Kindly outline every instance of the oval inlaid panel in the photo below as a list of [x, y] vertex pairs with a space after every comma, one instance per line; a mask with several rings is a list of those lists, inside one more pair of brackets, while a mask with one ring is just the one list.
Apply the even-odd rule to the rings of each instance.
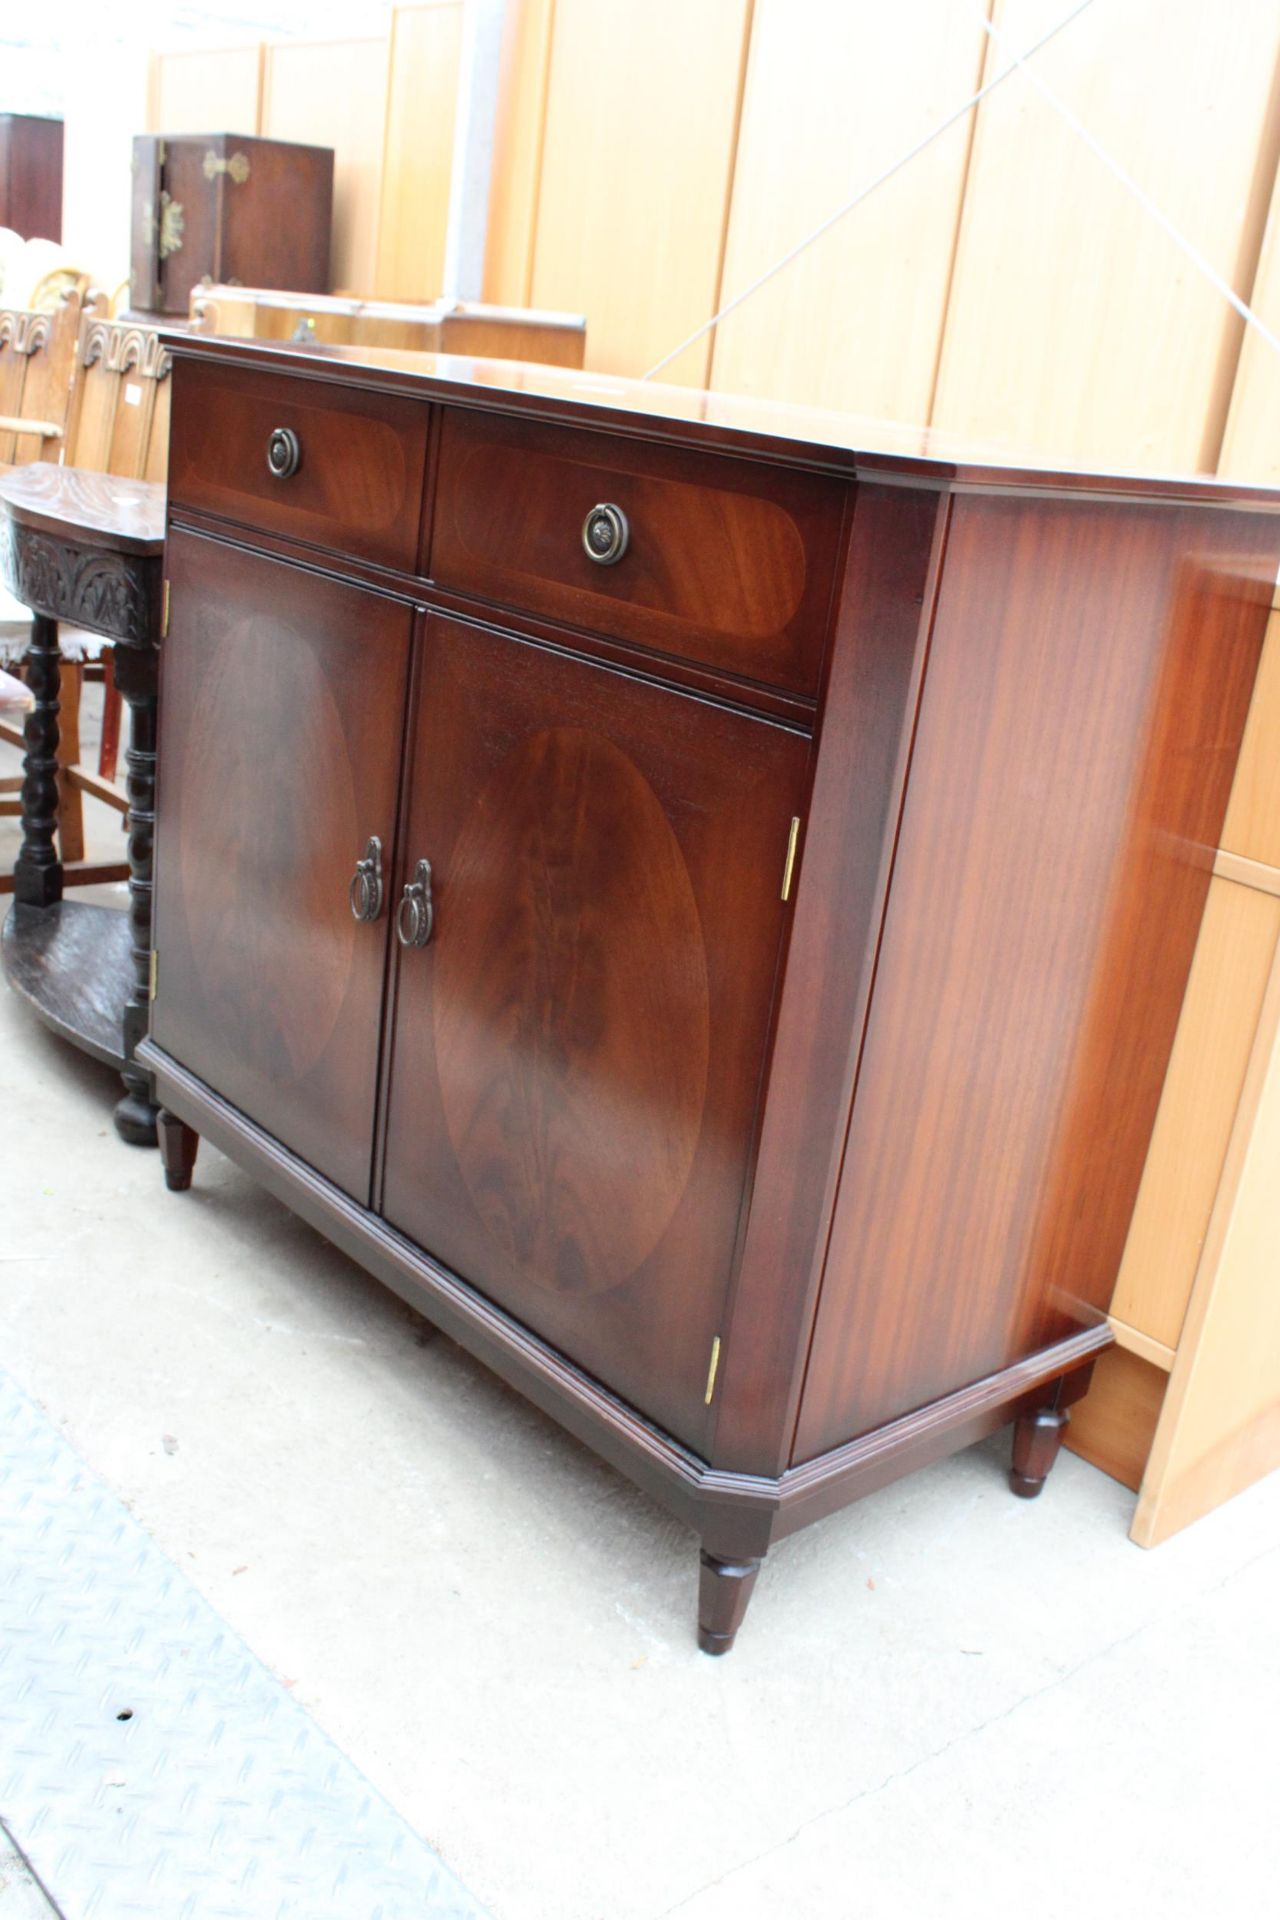
[[[264, 1072], [285, 1083], [299, 1081], [326, 1051], [348, 992], [357, 924], [333, 887], [332, 862], [322, 866], [327, 849], [350, 845], [352, 870], [361, 851], [353, 779], [342, 722], [321, 665], [304, 646], [290, 649], [291, 699], [269, 763], [251, 748], [234, 717], [243, 713], [246, 664], [255, 643], [246, 623], [237, 623], [220, 643], [211, 643], [199, 698], [205, 724], [193, 729], [178, 777], [182, 896], [196, 968], [213, 1017], [230, 1024]], [[290, 990], [305, 953], [307, 991]], [[298, 768], [323, 770], [321, 777], [296, 778]]]
[[701, 924], [685, 860], [655, 792], [630, 759], [611, 743], [583, 729], [555, 728], [532, 735], [509, 754], [483, 789], [460, 834], [438, 900], [434, 995], [436, 1056], [447, 1127], [462, 1180], [490, 1236], [528, 1279], [561, 1292], [599, 1292], [623, 1283], [655, 1249], [683, 1197], [701, 1133], [709, 1057], [709, 992]]

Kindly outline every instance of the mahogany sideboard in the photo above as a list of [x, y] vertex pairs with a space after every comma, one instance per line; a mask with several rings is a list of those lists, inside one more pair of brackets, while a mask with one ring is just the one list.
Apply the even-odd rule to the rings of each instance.
[[176, 335], [159, 734], [152, 1023], [137, 1060], [154, 1076], [167, 1181], [186, 1187], [204, 1133], [368, 1269], [691, 1524], [701, 1538], [700, 1645], [728, 1650], [769, 1543], [887, 1481], [1013, 1421], [1015, 1492], [1038, 1493], [1099, 1351], [1209, 883], [1280, 558], [1280, 496], [1265, 489], [1006, 468], [916, 433], [554, 370], [337, 347], [297, 349]]

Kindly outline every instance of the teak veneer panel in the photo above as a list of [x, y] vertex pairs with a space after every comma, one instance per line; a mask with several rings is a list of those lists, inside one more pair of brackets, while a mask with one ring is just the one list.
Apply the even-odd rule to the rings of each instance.
[[982, 1377], [1106, 1312], [1130, 1220], [1210, 879], [1202, 848], [1216, 845], [1270, 601], [1275, 534], [1256, 517], [1223, 514], [1193, 530], [1179, 512], [1134, 507], [1119, 526], [1106, 505], [965, 497], [955, 501], [889, 905], [798, 1434], [796, 1458], [806, 1458], [935, 1398], [945, 1382]]
[[[793, 0], [756, 0], [719, 303], [734, 298], [978, 87], [986, 44], [977, 7], [927, 0], [894, 9], [877, 0], [809, 0], [799, 15]], [[720, 323], [715, 334], [710, 384], [721, 390], [847, 409], [872, 417], [922, 422], [929, 418], [972, 126], [966, 119], [942, 136]]]
[[1276, 1467], [1280, 1454], [1280, 1288], [1277, 1284], [1277, 1169], [1280, 1165], [1280, 955], [1277, 951], [1268, 981], [1255, 1044], [1179, 1350], [1153, 1444], [1132, 1537], [1145, 1547], [1155, 1545]]
[[[389, 57], [386, 37], [323, 43], [282, 41], [265, 44], [262, 131], [275, 140], [323, 145], [333, 149], [333, 212], [329, 285], [321, 291], [346, 289], [367, 293], [375, 284]], [[260, 285], [271, 275], [245, 275], [240, 277]]]
[[1221, 840], [1222, 847], [1233, 854], [1274, 867], [1280, 867], [1280, 610], [1274, 610], [1269, 621], [1262, 657]]
[[1098, 1358], [1088, 1394], [1073, 1408], [1064, 1441], [1068, 1448], [1132, 1490], [1138, 1491], [1166, 1395], [1168, 1376], [1165, 1370], [1119, 1346]]
[[1280, 931], [1280, 898], [1216, 877], [1212, 882], [1111, 1310], [1116, 1317], [1172, 1349], [1177, 1347], [1218, 1188]]
[[441, 0], [441, 4], [392, 8], [390, 66], [382, 169], [375, 288], [380, 297], [419, 300], [436, 297], [442, 289], [462, 37], [463, 0]]
[[[586, 313], [588, 324], [588, 366], [638, 376], [714, 312], [732, 172], [749, 5], [742, 0], [555, 0], [530, 301], [537, 306]], [[704, 337], [665, 373], [666, 380], [702, 386], [706, 380], [710, 344]]]
[[[1015, 75], [978, 107], [932, 424], [1001, 445], [1039, 448], [1052, 459], [1169, 473], [1212, 469], [1217, 460], [1240, 345], [1241, 323], [1222, 296], [1025, 75]], [[1237, 0], [1226, 32], [1221, 17], [1198, 0], [1132, 0], [1085, 10], [1034, 57], [1031, 67], [1237, 290], [1247, 298], [1276, 163], [1275, 81], [1280, 48], [1280, 15], [1270, 0]], [[991, 78], [1064, 17], [1057, 0], [995, 0], [992, 19], [1007, 44], [989, 46], [984, 78]]]

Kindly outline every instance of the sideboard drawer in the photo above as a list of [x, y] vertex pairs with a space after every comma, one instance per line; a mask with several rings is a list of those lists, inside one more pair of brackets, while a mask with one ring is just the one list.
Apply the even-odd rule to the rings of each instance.
[[429, 417], [425, 403], [316, 381], [184, 360], [174, 373], [182, 399], [174, 408], [169, 487], [171, 507], [190, 508], [408, 571], [416, 567]]
[[[601, 633], [741, 678], [812, 697], [817, 691], [843, 518], [845, 483], [836, 478], [721, 456], [676, 450], [618, 436], [446, 409], [443, 418], [430, 571], [440, 586]], [[589, 553], [590, 515], [604, 508], [598, 551]]]

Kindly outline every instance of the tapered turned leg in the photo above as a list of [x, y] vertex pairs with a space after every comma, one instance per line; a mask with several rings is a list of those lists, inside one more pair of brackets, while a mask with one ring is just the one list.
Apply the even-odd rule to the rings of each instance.
[[700, 1578], [698, 1644], [703, 1652], [715, 1655], [727, 1653], [731, 1649], [744, 1617], [761, 1563], [759, 1559], [725, 1561], [702, 1549], [700, 1559]]
[[199, 1135], [176, 1116], [161, 1107], [156, 1114], [157, 1132], [166, 1185], [171, 1191], [185, 1191], [190, 1187], [199, 1145]]
[[1040, 1492], [1058, 1454], [1069, 1418], [1067, 1408], [1058, 1406], [1046, 1406], [1019, 1418], [1015, 1423], [1010, 1484], [1014, 1493], [1023, 1498], [1035, 1498]]
[[152, 949], [152, 873], [155, 806], [157, 655], [152, 646], [121, 645], [117, 650], [114, 677], [129, 707], [130, 739], [126, 754], [128, 811], [129, 907], [132, 979], [123, 1019], [124, 1067], [121, 1074], [127, 1091], [114, 1110], [114, 1122], [119, 1135], [132, 1145], [156, 1145], [156, 1108], [150, 1076], [133, 1062], [134, 1050], [149, 1028]]
[[60, 666], [57, 622], [36, 614], [26, 661], [26, 681], [34, 701], [24, 725], [25, 755], [21, 807], [22, 843], [14, 871], [14, 902], [44, 908], [62, 900], [63, 868], [55, 844], [59, 791], [58, 770]]

